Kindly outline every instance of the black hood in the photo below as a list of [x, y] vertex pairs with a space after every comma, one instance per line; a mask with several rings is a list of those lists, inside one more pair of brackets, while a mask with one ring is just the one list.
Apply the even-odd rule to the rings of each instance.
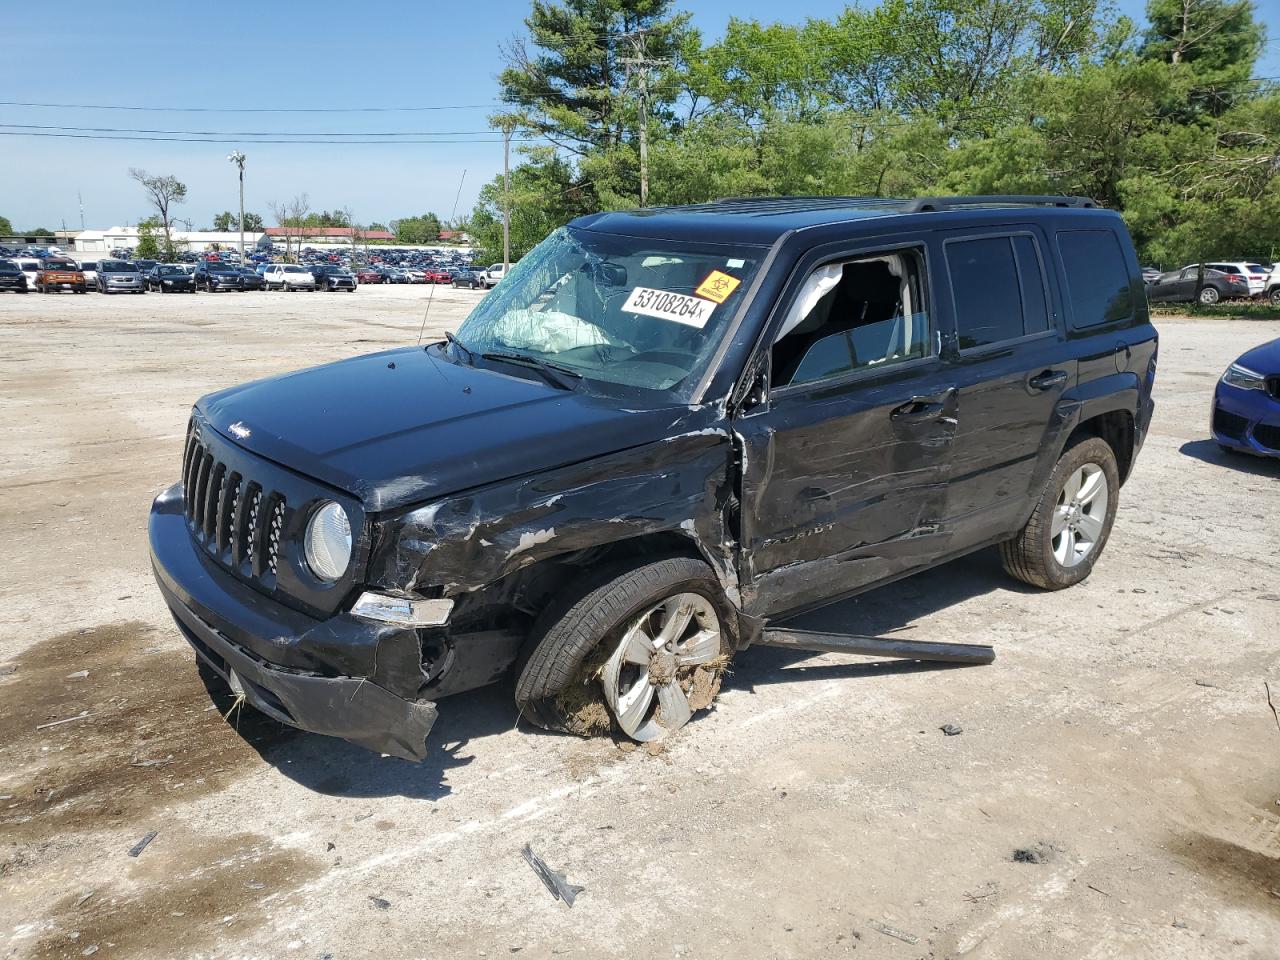
[[456, 365], [439, 357], [435, 348], [412, 347], [358, 357], [232, 388], [206, 396], [196, 405], [211, 427], [245, 449], [360, 498], [368, 512], [391, 510], [474, 487], [654, 442], [677, 433], [696, 411], [683, 405], [630, 411], [618, 401], [560, 389], [540, 381], [485, 368]]

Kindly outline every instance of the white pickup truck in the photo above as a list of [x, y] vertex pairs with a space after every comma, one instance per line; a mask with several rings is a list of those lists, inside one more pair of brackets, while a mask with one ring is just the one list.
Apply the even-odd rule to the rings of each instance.
[[507, 269], [503, 263], [495, 263], [486, 269], [478, 273], [481, 286], [486, 289], [491, 288], [504, 278]]

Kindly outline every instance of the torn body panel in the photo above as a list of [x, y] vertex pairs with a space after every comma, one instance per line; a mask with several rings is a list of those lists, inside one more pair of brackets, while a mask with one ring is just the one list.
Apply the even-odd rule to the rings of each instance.
[[[715, 407], [691, 409], [677, 432], [666, 439], [531, 476], [504, 481], [440, 500], [416, 510], [379, 520], [367, 581], [377, 589], [453, 597], [499, 588], [515, 573], [552, 559], [655, 534], [670, 534], [685, 538], [714, 569], [731, 600], [738, 592], [733, 536], [725, 520], [732, 493], [729, 477], [731, 450], [728, 430]], [[462, 621], [487, 598], [480, 596], [459, 603], [454, 620]]]

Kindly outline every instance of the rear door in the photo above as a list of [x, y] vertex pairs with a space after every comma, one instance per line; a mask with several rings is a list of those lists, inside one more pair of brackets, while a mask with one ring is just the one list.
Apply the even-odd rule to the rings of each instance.
[[741, 533], [740, 572], [745, 607], [755, 615], [769, 616], [815, 604], [924, 563], [936, 555], [954, 434], [956, 393], [951, 369], [938, 355], [924, 245], [828, 248], [803, 259], [781, 300], [767, 335], [771, 373], [766, 395], [734, 417], [741, 462]]
[[956, 546], [965, 547], [1010, 533], [1023, 520], [1034, 474], [1049, 431], [1054, 428], [1057, 402], [1076, 380], [1076, 362], [1065, 357], [1064, 334], [1050, 277], [1047, 240], [1035, 225], [972, 229], [946, 236], [941, 241], [956, 340], [946, 352], [959, 392], [959, 430], [956, 436], [946, 520]]

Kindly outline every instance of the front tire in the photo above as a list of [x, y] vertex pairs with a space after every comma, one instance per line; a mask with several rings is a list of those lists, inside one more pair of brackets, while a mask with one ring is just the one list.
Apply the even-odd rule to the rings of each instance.
[[999, 545], [1005, 571], [1023, 582], [1048, 590], [1062, 589], [1083, 581], [1090, 573], [1106, 545], [1113, 524], [1118, 502], [1119, 476], [1115, 454], [1110, 445], [1099, 437], [1083, 436], [1071, 445], [1061, 456], [1031, 517], [1015, 537]]
[[515, 694], [520, 713], [540, 727], [586, 736], [616, 733], [643, 742], [660, 739], [681, 728], [697, 710], [708, 708], [716, 696], [733, 648], [734, 616], [712, 571], [701, 561], [684, 557], [673, 558], [607, 570], [554, 602], [539, 617], [518, 676]]

